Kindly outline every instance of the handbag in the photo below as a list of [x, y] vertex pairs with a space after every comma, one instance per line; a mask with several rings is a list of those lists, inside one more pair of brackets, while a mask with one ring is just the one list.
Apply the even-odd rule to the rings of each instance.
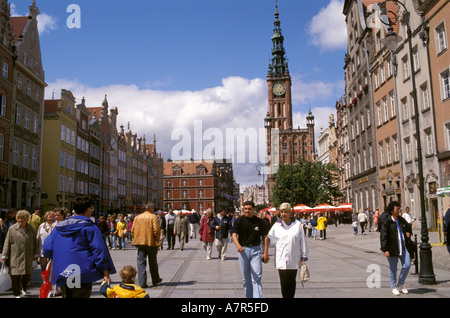
[[310, 274], [305, 262], [303, 261], [302, 260], [299, 274], [300, 280], [302, 284], [302, 287], [304, 287], [304, 282], [305, 282], [309, 281], [310, 277]]
[[11, 278], [8, 272], [8, 268], [6, 264], [4, 263], [3, 262], [0, 272], [0, 292], [4, 292], [10, 289], [12, 286]]
[[39, 298], [49, 298], [51, 297], [52, 289], [52, 282], [51, 284], [52, 276], [52, 262], [50, 261], [47, 265], [46, 270], [41, 273], [41, 278], [43, 279], [43, 283], [41, 287], [40, 286], [40, 291]]

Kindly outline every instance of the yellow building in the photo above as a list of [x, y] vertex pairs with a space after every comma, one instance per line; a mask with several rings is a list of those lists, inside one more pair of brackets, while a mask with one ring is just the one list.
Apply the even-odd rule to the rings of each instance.
[[75, 103], [75, 99], [71, 92], [63, 89], [61, 95], [60, 99], [45, 100], [45, 109], [43, 129], [42, 172], [42, 195], [41, 204], [44, 211], [52, 210], [56, 207], [65, 207], [72, 211], [71, 203], [75, 197], [75, 170], [76, 150], [77, 122]]

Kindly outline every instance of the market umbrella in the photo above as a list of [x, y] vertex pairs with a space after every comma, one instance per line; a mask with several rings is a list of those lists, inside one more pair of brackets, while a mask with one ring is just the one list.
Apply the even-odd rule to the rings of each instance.
[[352, 204], [350, 203], [343, 203], [341, 204], [335, 208], [338, 211], [347, 212], [351, 212], [352, 210]]
[[293, 210], [296, 212], [309, 212], [314, 211], [314, 209], [306, 205], [302, 204], [294, 206]]
[[335, 207], [330, 205], [331, 204], [324, 203], [326, 204], [321, 204], [313, 208], [316, 212], [317, 213], [319, 213], [323, 211], [334, 211], [335, 209]]
[[448, 196], [450, 196], [450, 185], [442, 188], [437, 189], [437, 195], [441, 197]]

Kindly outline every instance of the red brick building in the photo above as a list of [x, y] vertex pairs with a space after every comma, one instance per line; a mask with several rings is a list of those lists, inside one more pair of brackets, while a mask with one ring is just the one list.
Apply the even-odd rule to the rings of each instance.
[[171, 208], [175, 210], [180, 209], [190, 210], [194, 209], [201, 213], [210, 207], [215, 213], [221, 208], [229, 208], [233, 206], [233, 172], [231, 163], [220, 163], [214, 160], [204, 160], [200, 161], [169, 161], [164, 163], [164, 210]]

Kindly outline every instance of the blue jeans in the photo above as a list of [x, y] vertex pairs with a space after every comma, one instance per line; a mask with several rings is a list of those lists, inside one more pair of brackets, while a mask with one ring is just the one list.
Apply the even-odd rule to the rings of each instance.
[[116, 235], [114, 234], [110, 234], [110, 240], [111, 248], [116, 248]]
[[121, 237], [119, 235], [118, 240], [119, 249], [125, 249], [125, 236]]
[[262, 298], [262, 285], [261, 281], [262, 275], [262, 258], [261, 249], [259, 245], [254, 247], [244, 247], [244, 250], [237, 255], [239, 256], [240, 268], [243, 279], [243, 285], [246, 298]]
[[405, 249], [402, 254], [398, 256], [388, 257], [389, 269], [389, 276], [391, 289], [397, 288], [397, 270], [398, 260], [400, 259], [402, 267], [398, 279], [398, 286], [404, 285], [407, 276], [411, 265], [409, 253]]

